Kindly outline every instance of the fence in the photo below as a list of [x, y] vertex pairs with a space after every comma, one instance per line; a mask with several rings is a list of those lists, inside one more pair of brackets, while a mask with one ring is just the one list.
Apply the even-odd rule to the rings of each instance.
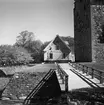
[[77, 70], [82, 71], [83, 74], [84, 72], [87, 76], [90, 75], [91, 75], [92, 80], [94, 77], [98, 79], [99, 79], [100, 83], [103, 83], [104, 81], [104, 71], [96, 69], [92, 67], [89, 67], [85, 65], [78, 63], [68, 63]]
[[61, 79], [62, 79], [62, 83], [65, 84], [65, 92], [68, 92], [68, 76], [66, 72], [62, 69], [60, 65], [57, 64], [58, 69], [57, 70], [59, 74]]

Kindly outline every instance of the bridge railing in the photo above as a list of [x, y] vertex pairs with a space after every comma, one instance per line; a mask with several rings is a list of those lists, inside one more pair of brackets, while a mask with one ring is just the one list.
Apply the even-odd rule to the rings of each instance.
[[83, 75], [84, 73], [88, 76], [89, 75], [91, 75], [92, 80], [94, 77], [98, 79], [100, 82], [100, 83], [104, 83], [104, 71], [98, 69], [92, 68], [94, 67], [89, 67], [85, 65], [78, 63], [68, 63], [77, 70], [82, 71]]
[[61, 79], [62, 79], [62, 83], [65, 84], [65, 92], [68, 92], [68, 75], [61, 67], [57, 62], [57, 68], [58, 66], [57, 70]]

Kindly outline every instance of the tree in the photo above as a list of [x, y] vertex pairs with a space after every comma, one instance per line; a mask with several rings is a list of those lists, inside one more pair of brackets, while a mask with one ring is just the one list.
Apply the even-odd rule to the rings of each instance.
[[16, 41], [15, 46], [22, 47], [28, 51], [28, 53], [30, 53], [34, 60], [34, 62], [40, 62], [40, 59], [39, 61], [40, 57], [39, 54], [40, 56], [40, 54], [42, 43], [40, 40], [35, 40], [35, 37], [33, 33], [34, 32], [22, 31], [19, 36], [18, 35]]
[[31, 47], [31, 55], [33, 58], [35, 63], [36, 61], [37, 63], [42, 62], [42, 55], [41, 54], [42, 52], [41, 48], [43, 44], [42, 43], [40, 40], [35, 40], [37, 41], [33, 41]]
[[19, 47], [8, 45], [1, 45], [0, 48], [0, 65], [7, 65], [5, 66], [10, 65], [12, 65], [25, 64], [30, 62], [33, 61], [32, 57], [31, 56], [27, 51], [26, 49]]
[[15, 56], [13, 55], [15, 51], [12, 46], [8, 45], [1, 45], [0, 48], [0, 64], [3, 65], [11, 65], [13, 62], [14, 64]]
[[24, 47], [24, 48], [28, 46], [28, 42], [29, 43], [35, 40], [35, 37], [33, 32], [29, 32], [26, 30], [27, 31], [22, 31], [19, 36], [17, 36], [16, 40], [16, 44], [14, 45], [19, 46]]
[[49, 40], [48, 42], [44, 42], [44, 43], [41, 48], [42, 52], [44, 50], [46, 46], [51, 42]]
[[28, 51], [29, 53], [33, 54], [34, 53], [38, 53], [40, 51], [42, 44], [43, 43], [39, 40], [34, 40], [36, 41], [31, 41], [29, 44], [28, 42], [26, 47], [25, 47]]
[[28, 63], [33, 61], [33, 57], [32, 59], [30, 52], [29, 54], [28, 51], [25, 49], [21, 47], [15, 47], [16, 51], [16, 62], [19, 64], [28, 64]]
[[[38, 61], [41, 61], [42, 62], [44, 61], [44, 51], [43, 51], [45, 48], [50, 43], [50, 41], [49, 42], [44, 42], [41, 47], [41, 49], [39, 54], [37, 54], [39, 56], [35, 57], [36, 59], [38, 59]], [[39, 58], [39, 59], [38, 59]]]

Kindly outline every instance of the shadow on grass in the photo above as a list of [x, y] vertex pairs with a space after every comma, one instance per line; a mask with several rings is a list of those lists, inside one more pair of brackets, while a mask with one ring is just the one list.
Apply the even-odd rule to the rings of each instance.
[[[86, 101], [90, 103], [93, 103], [93, 105], [103, 105], [104, 103], [104, 88], [81, 88], [83, 89], [78, 89], [70, 91], [68, 94], [68, 95], [70, 99], [71, 100], [84, 101]], [[102, 103], [100, 104], [94, 104], [96, 103]], [[89, 103], [88, 105], [90, 105]]]

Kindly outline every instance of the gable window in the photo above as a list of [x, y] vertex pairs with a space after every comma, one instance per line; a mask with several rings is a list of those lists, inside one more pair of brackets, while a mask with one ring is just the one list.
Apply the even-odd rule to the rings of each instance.
[[56, 50], [59, 50], [59, 45], [56, 45]]
[[53, 59], [53, 55], [54, 54], [50, 53], [50, 59]]
[[63, 53], [63, 59], [65, 59], [66, 55], [67, 54]]

